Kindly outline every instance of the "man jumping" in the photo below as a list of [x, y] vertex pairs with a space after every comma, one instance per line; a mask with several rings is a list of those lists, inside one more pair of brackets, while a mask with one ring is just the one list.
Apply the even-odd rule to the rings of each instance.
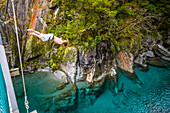
[[32, 29], [28, 29], [27, 31], [29, 32], [29, 35], [33, 35], [38, 37], [39, 38], [44, 42], [51, 40], [52, 40], [57, 44], [62, 44], [60, 45], [65, 46], [65, 44], [66, 44], [70, 41], [66, 40], [62, 40], [62, 38], [59, 38], [55, 36], [52, 34], [44, 34], [39, 32]]

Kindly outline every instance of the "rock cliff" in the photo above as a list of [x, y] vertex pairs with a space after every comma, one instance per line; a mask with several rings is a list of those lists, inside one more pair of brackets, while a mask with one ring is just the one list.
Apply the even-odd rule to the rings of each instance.
[[[132, 49], [128, 51], [120, 50], [112, 50], [111, 43], [110, 41], [102, 41], [96, 45], [93, 49], [85, 50], [82, 46], [74, 47], [71, 44], [69, 47], [65, 47], [65, 53], [59, 53], [63, 49], [52, 42], [48, 42], [44, 43], [37, 38], [28, 36], [27, 31], [29, 27], [34, 4], [36, 0], [19, 0], [15, 2], [16, 13], [18, 28], [22, 57], [24, 65], [24, 69], [30, 72], [39, 71], [48, 71], [55, 74], [55, 79], [63, 80], [62, 81], [63, 84], [59, 84], [60, 87], [56, 88], [62, 91], [56, 94], [46, 95], [42, 95], [41, 99], [43, 99], [47, 102], [53, 101], [57, 105], [63, 105], [59, 107], [65, 108], [66, 106], [73, 107], [76, 103], [76, 97], [84, 98], [86, 94], [86, 99], [92, 100], [97, 98], [97, 92], [94, 97], [88, 97], [89, 94], [102, 90], [102, 87], [106, 79], [110, 79], [113, 85], [112, 89], [114, 93], [118, 93], [117, 82], [118, 82], [117, 71], [119, 69], [123, 71], [131, 81], [140, 87], [142, 83], [139, 79], [135, 73], [133, 69], [134, 63], [143, 68], [147, 68], [147, 64], [158, 65], [156, 66], [166, 67], [162, 60], [170, 61], [169, 42], [169, 37], [165, 34], [165, 38], [159, 40], [146, 36], [143, 40], [141, 49], [138, 51], [139, 48]], [[67, 15], [63, 14], [58, 15], [57, 12], [60, 11], [59, 7], [55, 0], [40, 0], [38, 6], [35, 29], [39, 31], [47, 34], [52, 27], [57, 28], [59, 25], [56, 23], [66, 21], [61, 18]], [[14, 63], [15, 68], [19, 66], [15, 32], [12, 9], [11, 2], [9, 2], [8, 9], [8, 13], [6, 21], [1, 27], [0, 32], [4, 36], [10, 38], [6, 41], [10, 45], [12, 52], [12, 56], [13, 62], [8, 63]], [[61, 60], [61, 61], [54, 62], [54, 59]], [[48, 109], [43, 103], [43, 105], [44, 109]], [[5, 1], [4, 4], [1, 10], [5, 8]], [[78, 96], [78, 89], [80, 89], [80, 92]], [[161, 42], [163, 40], [167, 40], [165, 41]], [[60, 58], [60, 56], [64, 56]], [[69, 85], [65, 85], [69, 83]], [[54, 98], [51, 100], [49, 99]]]

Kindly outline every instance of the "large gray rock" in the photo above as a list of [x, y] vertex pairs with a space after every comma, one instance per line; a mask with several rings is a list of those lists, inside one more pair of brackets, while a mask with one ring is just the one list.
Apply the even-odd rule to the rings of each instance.
[[142, 54], [140, 54], [135, 58], [134, 63], [139, 65], [143, 67], [147, 67], [147, 65], [145, 61], [146, 59], [146, 54], [144, 53]]
[[155, 57], [154, 53], [152, 51], [148, 51], [145, 53], [146, 57], [152, 57], [150, 58]]
[[94, 81], [98, 82], [99, 81], [105, 78], [109, 75], [113, 78], [116, 77], [116, 73], [117, 75], [116, 70], [116, 64], [115, 66], [116, 62], [114, 58], [113, 60], [103, 61], [104, 62], [100, 65], [97, 65], [95, 66], [96, 70], [94, 74]]
[[163, 57], [164, 56], [168, 58], [170, 58], [170, 52], [165, 48], [161, 45], [157, 44], [158, 45], [155, 45], [153, 49], [154, 49], [156, 55], [160, 56], [158, 57]]
[[100, 81], [101, 80], [106, 78], [106, 76], [110, 75], [116, 72], [115, 70], [116, 66], [116, 63], [113, 57], [114, 53], [114, 52], [110, 50], [110, 43], [108, 42], [102, 42], [102, 43], [97, 45], [93, 50], [85, 52], [80, 49], [79, 50], [79, 55], [80, 69], [82, 69], [82, 77], [85, 77], [87, 81], [91, 83]]
[[59, 70], [57, 70], [53, 73], [55, 78], [60, 80], [66, 83], [68, 83], [69, 82], [67, 77], [65, 73]]
[[83, 67], [81, 65], [82, 60], [84, 60], [84, 58], [85, 52], [81, 46], [79, 47], [78, 48], [78, 57], [77, 61], [78, 59], [77, 64], [77, 70], [76, 81], [83, 81], [87, 78], [84, 76], [83, 70]]
[[77, 63], [77, 49], [74, 47], [69, 47], [71, 48], [67, 48], [66, 52], [64, 57], [67, 59], [60, 64], [61, 68], [62, 71], [64, 71], [74, 84], [76, 80]]
[[163, 56], [161, 57], [164, 61], [165, 60], [170, 62], [170, 58], [168, 57]]
[[117, 59], [118, 66], [122, 71], [126, 77], [138, 86], [140, 87], [142, 84], [142, 83], [139, 79], [135, 73], [133, 69], [133, 62], [134, 58], [133, 54], [125, 52], [119, 52], [116, 61]]

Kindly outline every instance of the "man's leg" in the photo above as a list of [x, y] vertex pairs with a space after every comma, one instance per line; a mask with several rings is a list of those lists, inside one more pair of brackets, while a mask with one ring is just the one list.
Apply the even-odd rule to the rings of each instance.
[[28, 35], [32, 35], [36, 36], [42, 40], [43, 40], [43, 37], [42, 36], [35, 33], [31, 33]]
[[41, 33], [32, 29], [28, 29], [27, 31], [32, 33], [32, 32], [37, 34], [40, 35]]
[[42, 33], [39, 32], [34, 30], [33, 32], [39, 35]]

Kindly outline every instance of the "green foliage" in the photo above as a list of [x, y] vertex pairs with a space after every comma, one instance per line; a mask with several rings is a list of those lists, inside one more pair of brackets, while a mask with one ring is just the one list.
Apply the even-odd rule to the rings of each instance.
[[44, 69], [45, 68], [45, 64], [41, 64], [41, 68]]
[[170, 14], [169, 16], [170, 12], [169, 14], [170, 10], [170, 4], [169, 6], [170, 2], [170, 1], [166, 0], [148, 0], [148, 3], [143, 5], [144, 7], [145, 8], [149, 11], [153, 13], [160, 13], [161, 15], [161, 19], [160, 17], [161, 21], [158, 27], [159, 28], [159, 32], [160, 31], [164, 30], [163, 31], [169, 28], [170, 23], [168, 21]]
[[32, 66], [32, 67], [34, 70], [38, 68], [39, 67], [39, 63], [37, 61], [37, 63]]
[[[125, 1], [119, 0], [56, 0], [56, 6], [61, 8], [58, 13], [58, 17], [56, 19], [50, 18], [45, 19], [47, 26], [48, 24], [49, 32], [58, 37], [62, 37], [63, 40], [68, 39], [70, 43], [69, 42], [69, 46], [79, 47], [80, 45], [86, 51], [94, 48], [98, 44], [106, 40], [111, 42], [111, 49], [114, 51], [121, 51], [119, 50], [129, 51], [133, 52], [135, 48], [136, 49], [140, 50], [142, 38], [149, 35], [150, 36], [156, 38], [160, 37], [158, 30], [162, 23], [164, 23], [163, 18], [167, 18], [168, 13], [169, 9], [168, 1], [160, 0], [143, 0], [145, 1], [137, 0], [129, 0]], [[51, 49], [56, 45], [51, 41], [41, 44], [40, 49], [34, 44], [36, 51], [39, 50], [48, 58], [51, 59], [47, 64], [54, 69], [58, 69], [60, 63], [64, 58], [66, 52], [67, 54], [67, 47], [57, 47], [56, 51]], [[165, 27], [167, 27], [166, 25], [164, 24]]]
[[52, 54], [49, 58], [50, 60], [48, 62], [48, 66], [52, 68], [52, 70], [55, 70], [59, 68], [60, 66], [61, 61], [65, 60], [66, 59], [65, 55], [67, 52], [67, 47], [60, 47], [62, 46], [58, 47], [55, 51], [56, 52], [52, 52]]
[[55, 64], [55, 60], [54, 62], [53, 57], [48, 63], [49, 67], [53, 68], [51, 69], [54, 70], [58, 69], [58, 66], [56, 62]]
[[[150, 4], [149, 0], [144, 1], [136, 0], [138, 1], [131, 0], [128, 2], [124, 2], [120, 0], [56, 0], [57, 6], [60, 6], [59, 19], [50, 27], [49, 31], [57, 36], [61, 37], [70, 41], [70, 45], [76, 46], [83, 46], [84, 50], [92, 49], [99, 43], [104, 40], [108, 40], [112, 42], [112, 49], [119, 51], [121, 49], [121, 46], [131, 46], [133, 41], [137, 38], [141, 39], [142, 34], [149, 35], [155, 35], [157, 31], [155, 25], [158, 25], [153, 21], [159, 21], [159, 12], [154, 4]], [[140, 41], [139, 39], [135, 41]], [[156, 37], [159, 35], [155, 36]]]

